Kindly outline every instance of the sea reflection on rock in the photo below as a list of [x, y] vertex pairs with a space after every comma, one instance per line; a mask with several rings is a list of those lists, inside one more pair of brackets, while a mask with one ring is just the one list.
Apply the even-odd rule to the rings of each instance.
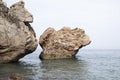
[[40, 65], [42, 70], [43, 70], [42, 73], [41, 79], [42, 78], [44, 80], [79, 80], [81, 77], [81, 80], [83, 76], [84, 77], [87, 71], [87, 66], [86, 62], [82, 61], [83, 60], [71, 59], [64, 59], [62, 60], [46, 60], [42, 61]]
[[65, 59], [61, 60], [44, 60], [38, 64], [33, 63], [29, 63], [22, 61], [18, 63], [10, 64], [4, 64], [0, 65], [0, 80], [4, 80], [6, 76], [7, 77], [10, 76], [11, 73], [19, 73], [23, 75], [23, 79], [26, 80], [79, 80], [80, 78], [82, 79], [86, 73], [87, 71], [87, 63], [81, 60], [75, 59]]
[[31, 79], [27, 76], [32, 76], [30, 75], [35, 76], [32, 74], [34, 74], [32, 70], [34, 67], [32, 65], [26, 64], [22, 62], [18, 62], [20, 63], [15, 63], [9, 64], [11, 63], [7, 64], [1, 64], [0, 67], [0, 80], [7, 80], [8, 78], [9, 77], [13, 74], [17, 74], [15, 73], [22, 75], [22, 76], [24, 79], [22, 80], [26, 79], [24, 80], [34, 80], [32, 79]]

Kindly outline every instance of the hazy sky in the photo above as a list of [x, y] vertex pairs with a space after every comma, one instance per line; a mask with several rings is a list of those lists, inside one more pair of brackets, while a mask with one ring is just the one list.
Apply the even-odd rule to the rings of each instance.
[[[37, 39], [44, 31], [44, 30], [48, 28], [48, 27], [52, 27], [58, 30], [64, 26], [68, 26], [72, 28], [78, 27], [84, 29], [89, 36], [92, 42], [90, 45], [85, 47], [84, 49], [88, 48], [91, 49], [120, 49], [120, 0], [24, 0], [26, 5], [25, 4], [26, 9], [27, 9], [33, 14], [34, 18], [34, 22], [31, 24], [35, 31], [37, 35]], [[12, 4], [20, 0], [2, 0], [7, 3], [8, 7]]]

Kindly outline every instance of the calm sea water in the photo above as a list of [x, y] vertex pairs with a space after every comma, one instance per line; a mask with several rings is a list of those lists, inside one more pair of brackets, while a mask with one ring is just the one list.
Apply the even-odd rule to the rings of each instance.
[[41, 50], [37, 49], [34, 53], [27, 56], [22, 59], [21, 59], [19, 63], [9, 64], [0, 64], [0, 80], [4, 80], [12, 73], [19, 73], [23, 75], [24, 79], [25, 80], [120, 80], [120, 50], [80, 50], [76, 57], [76, 59], [72, 59], [54, 60], [45, 60], [43, 61], [39, 60], [38, 56], [39, 56]]

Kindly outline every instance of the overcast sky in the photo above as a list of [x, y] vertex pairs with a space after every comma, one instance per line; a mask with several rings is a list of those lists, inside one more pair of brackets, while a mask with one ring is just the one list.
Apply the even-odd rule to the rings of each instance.
[[[30, 25], [32, 25], [37, 35], [37, 39], [44, 31], [44, 30], [48, 28], [48, 27], [52, 27], [58, 30], [59, 29], [60, 29], [64, 26], [68, 26], [72, 28], [78, 27], [84, 29], [89, 36], [92, 42], [90, 45], [85, 47], [84, 49], [88, 48], [91, 49], [120, 49], [120, 0], [24, 0], [26, 9], [28, 9], [34, 17], [34, 22]], [[8, 7], [19, 0], [2, 0], [7, 3]]]

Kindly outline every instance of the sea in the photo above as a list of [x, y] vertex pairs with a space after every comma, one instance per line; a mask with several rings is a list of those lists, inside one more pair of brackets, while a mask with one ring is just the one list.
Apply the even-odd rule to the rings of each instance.
[[28, 55], [21, 59], [20, 60], [20, 61], [16, 63], [0, 64], [0, 80], [7, 80], [10, 75], [14, 73], [18, 73], [22, 75], [24, 80], [120, 80], [120, 50], [108, 49], [106, 50], [102, 49], [80, 49], [76, 56], [76, 58], [68, 59], [50, 60], [41, 60], [40, 61], [39, 56], [42, 50], [41, 49], [37, 49], [36, 51], [31, 54]]

